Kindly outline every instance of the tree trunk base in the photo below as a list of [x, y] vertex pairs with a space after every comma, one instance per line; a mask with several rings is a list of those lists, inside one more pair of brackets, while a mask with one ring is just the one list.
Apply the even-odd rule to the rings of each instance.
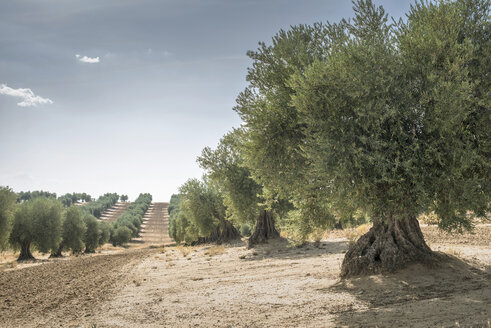
[[30, 250], [30, 243], [25, 243], [21, 245], [21, 251], [17, 261], [22, 261], [35, 260], [35, 259]]
[[373, 226], [367, 233], [360, 237], [356, 243], [352, 245], [346, 254], [342, 264], [341, 273], [341, 277], [345, 278], [354, 276], [375, 274], [382, 273], [392, 273], [414, 262], [425, 263], [431, 263], [435, 256], [431, 250], [426, 244], [418, 222], [416, 218], [412, 217], [399, 220], [390, 218], [387, 222], [375, 222]]
[[62, 254], [63, 246], [61, 243], [56, 252], [52, 252], [50, 255], [50, 258], [59, 258], [64, 256]]
[[219, 244], [231, 241], [240, 238], [240, 234], [238, 230], [228, 221], [223, 221], [225, 222], [221, 223], [211, 235], [207, 237], [200, 237], [195, 241], [190, 244], [191, 246], [195, 246], [200, 244], [213, 243]]
[[268, 242], [266, 241], [273, 238], [277, 238], [280, 236], [278, 232], [275, 227], [275, 224], [273, 216], [271, 212], [264, 210], [260, 215], [257, 220], [257, 222], [253, 233], [248, 240], [248, 248], [252, 248], [255, 245]]

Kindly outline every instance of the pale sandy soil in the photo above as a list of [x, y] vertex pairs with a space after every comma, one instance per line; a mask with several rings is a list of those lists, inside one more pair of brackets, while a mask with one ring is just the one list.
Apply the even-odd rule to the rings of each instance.
[[433, 227], [423, 227], [426, 238], [433, 249], [451, 254], [450, 260], [433, 269], [415, 266], [393, 275], [381, 275], [343, 280], [338, 279], [341, 264], [348, 241], [337, 234], [317, 245], [311, 244], [301, 248], [288, 247], [285, 242], [277, 241], [248, 251], [243, 243], [224, 247], [202, 246], [194, 248], [165, 247], [127, 250], [116, 254], [74, 258], [66, 261], [51, 262], [31, 267], [0, 272], [0, 326], [5, 327], [212, 327], [423, 327], [491, 327], [491, 226], [482, 226], [476, 234], [453, 237], [438, 233]]

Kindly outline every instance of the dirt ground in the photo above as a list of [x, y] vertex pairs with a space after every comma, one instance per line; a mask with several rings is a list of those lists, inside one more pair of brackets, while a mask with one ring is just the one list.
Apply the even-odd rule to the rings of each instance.
[[327, 239], [318, 244], [312, 243], [300, 248], [289, 247], [285, 241], [279, 240], [247, 251], [245, 243], [223, 246], [136, 248], [91, 256], [84, 256], [57, 261], [45, 261], [40, 264], [6, 269], [0, 273], [0, 327], [294, 327], [491, 327], [491, 225], [477, 226], [475, 234], [451, 236], [440, 233], [433, 227], [422, 228], [428, 242], [433, 249], [447, 254], [448, 260], [431, 269], [415, 265], [394, 275], [381, 275], [343, 280], [338, 279], [341, 263], [349, 241], [340, 233], [334, 233]]

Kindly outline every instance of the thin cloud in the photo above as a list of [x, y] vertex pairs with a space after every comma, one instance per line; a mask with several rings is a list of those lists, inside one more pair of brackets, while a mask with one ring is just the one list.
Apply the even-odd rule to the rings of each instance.
[[31, 89], [27, 88], [23, 88], [15, 89], [11, 88], [4, 84], [0, 84], [0, 94], [11, 96], [19, 98], [23, 98], [21, 102], [17, 103], [18, 106], [25, 107], [37, 106], [39, 104], [52, 104], [53, 102], [50, 98], [43, 98], [34, 94]]
[[80, 62], [94, 64], [94, 63], [98, 63], [100, 62], [100, 58], [98, 57], [94, 57], [82, 56], [78, 54], [75, 54], [76, 58], [78, 58]]

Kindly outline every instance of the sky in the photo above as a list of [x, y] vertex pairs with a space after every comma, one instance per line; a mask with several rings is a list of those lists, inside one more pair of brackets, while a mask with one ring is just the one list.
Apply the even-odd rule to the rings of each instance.
[[[215, 147], [223, 135], [241, 123], [233, 109], [236, 97], [247, 85], [245, 77], [251, 62], [245, 52], [256, 49], [259, 41], [269, 42], [275, 33], [292, 25], [331, 21], [335, 22], [353, 16], [352, 2], [344, 0], [171, 0], [0, 0], [0, 186], [9, 186], [15, 191], [46, 190], [60, 194], [71, 192], [86, 192], [95, 197], [107, 192], [127, 193], [132, 201], [142, 192], [152, 193], [154, 201], [167, 201], [188, 178], [200, 178], [203, 172], [195, 162], [205, 146]], [[374, 1], [383, 6], [389, 15], [399, 18], [407, 12], [412, 2], [406, 0]]]

